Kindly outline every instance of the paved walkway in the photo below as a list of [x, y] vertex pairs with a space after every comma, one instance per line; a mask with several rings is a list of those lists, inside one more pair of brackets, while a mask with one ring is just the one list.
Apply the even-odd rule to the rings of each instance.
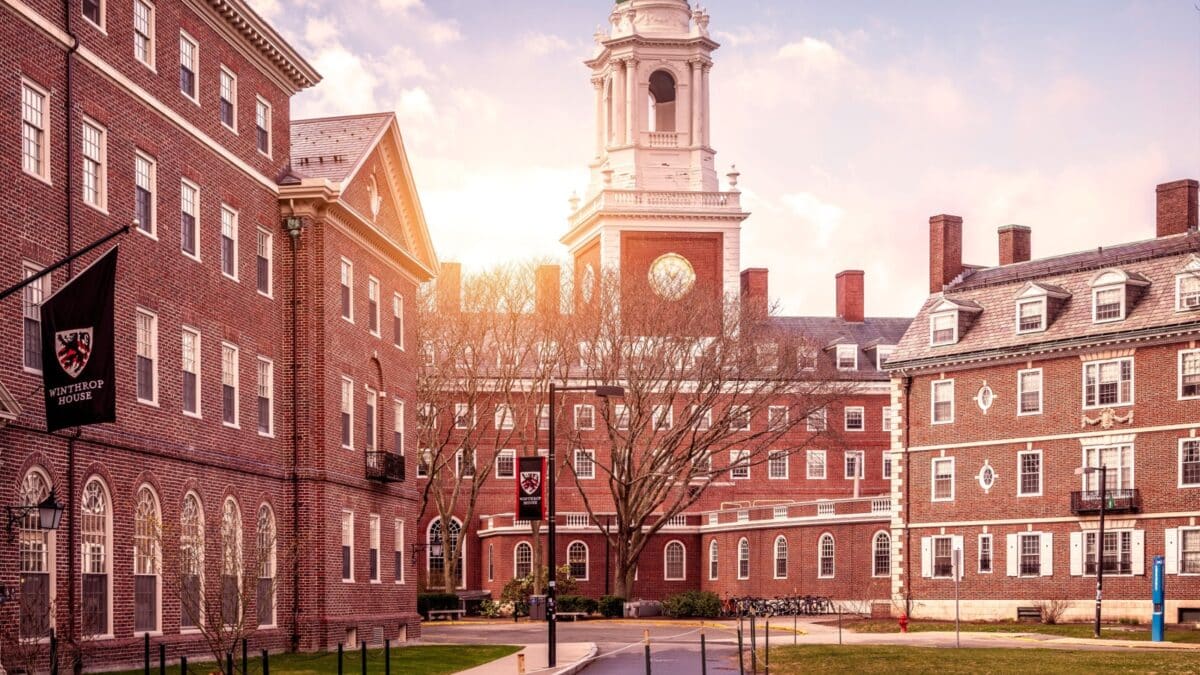
[[558, 643], [556, 658], [558, 666], [553, 669], [547, 668], [547, 652], [545, 644], [527, 644], [521, 651], [496, 661], [461, 672], [460, 675], [518, 675], [520, 655], [524, 655], [524, 672], [528, 674], [551, 675], [571, 675], [579, 671], [598, 651], [595, 643], [580, 642]]

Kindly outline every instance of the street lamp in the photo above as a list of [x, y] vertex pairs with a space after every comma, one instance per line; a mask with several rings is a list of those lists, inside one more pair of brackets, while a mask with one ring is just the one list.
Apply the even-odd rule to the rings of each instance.
[[556, 540], [555, 459], [556, 455], [555, 408], [555, 393], [573, 391], [590, 392], [601, 398], [618, 398], [624, 396], [625, 390], [622, 386], [600, 385], [574, 385], [560, 386], [552, 381], [549, 385], [549, 415], [548, 482], [548, 582], [546, 606], [546, 618], [548, 625], [547, 645], [548, 657], [548, 667], [552, 668], [556, 667], [556, 615], [555, 608], [556, 586]]
[[[1101, 635], [1101, 618], [1103, 575], [1103, 557], [1107, 468], [1105, 464], [1098, 467], [1089, 466], [1080, 467], [1075, 470], [1076, 475], [1087, 475], [1099, 473], [1099, 520], [1098, 535], [1096, 541], [1096, 602], [1094, 626], [1094, 638], [1098, 639]], [[1086, 558], [1086, 544], [1084, 553]]]
[[14, 539], [14, 525], [35, 510], [38, 514], [38, 530], [57, 530], [65, 507], [57, 501], [55, 492], [52, 488], [46, 498], [40, 503], [33, 505], [11, 506], [7, 507], [8, 516], [7, 529], [10, 542]]

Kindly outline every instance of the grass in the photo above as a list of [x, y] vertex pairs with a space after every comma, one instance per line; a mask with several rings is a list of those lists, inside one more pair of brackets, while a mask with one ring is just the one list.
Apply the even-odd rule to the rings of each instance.
[[[488, 663], [519, 651], [521, 647], [506, 645], [424, 645], [400, 648], [390, 649], [391, 672], [397, 675], [447, 675]], [[270, 672], [300, 675], [321, 675], [338, 673], [336, 651], [332, 653], [272, 654], [269, 660]], [[343, 669], [346, 674], [353, 675], [361, 672], [361, 651], [349, 650], [344, 653]], [[384, 673], [383, 649], [368, 650], [367, 671], [373, 675]], [[189, 663], [189, 674], [209, 673], [222, 669], [212, 662]], [[247, 674], [254, 675], [262, 673], [261, 658], [251, 658]], [[141, 669], [109, 675], [141, 675]], [[168, 666], [167, 672], [176, 675], [179, 671], [177, 664]], [[152, 672], [158, 673], [157, 660], [152, 662]], [[236, 672], [241, 672], [241, 664], [239, 660], [235, 665]]]
[[[1087, 623], [1048, 624], [1034, 623], [999, 622], [984, 623], [962, 622], [959, 629], [964, 632], [1032, 633], [1065, 637], [1088, 638], [1093, 637], [1093, 624]], [[1112, 625], [1102, 625], [1101, 636], [1106, 639], [1137, 640], [1150, 641], [1150, 627], [1146, 625], [1133, 626], [1124, 624]], [[893, 620], [862, 620], [847, 622], [843, 625], [856, 632], [869, 633], [899, 633], [898, 623]], [[1168, 642], [1200, 643], [1200, 630], [1181, 627], [1168, 627], [1165, 637]], [[909, 621], [909, 632], [954, 631], [954, 623], [942, 621]]]
[[957, 674], [1026, 672], [1031, 673], [1122, 673], [1133, 672], [1174, 673], [1200, 673], [1200, 659], [1195, 652], [1179, 653], [1174, 652], [1084, 651], [1073, 650], [972, 648], [955, 649], [919, 647], [871, 646], [789, 646], [770, 649], [770, 670], [776, 675], [822, 672], [884, 673], [936, 673], [940, 675]]

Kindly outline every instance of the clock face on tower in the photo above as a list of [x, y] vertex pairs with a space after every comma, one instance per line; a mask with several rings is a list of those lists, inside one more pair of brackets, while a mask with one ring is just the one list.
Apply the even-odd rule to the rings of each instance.
[[651, 263], [648, 273], [648, 280], [653, 291], [661, 297], [668, 300], [678, 300], [688, 294], [694, 286], [696, 279], [695, 271], [689, 261], [681, 255], [671, 252], [660, 256]]

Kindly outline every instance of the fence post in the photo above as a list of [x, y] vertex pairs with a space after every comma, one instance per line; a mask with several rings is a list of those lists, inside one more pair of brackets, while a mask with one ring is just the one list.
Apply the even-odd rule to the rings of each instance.
[[764, 653], [764, 671], [765, 675], [769, 675], [769, 625], [769, 619], [765, 621], [764, 638], [765, 638]]
[[757, 639], [756, 623], [757, 615], [751, 615], [750, 620], [750, 649], [752, 670], [751, 671], [752, 675], [757, 675], [757, 651], [756, 647]]
[[390, 639], [385, 638], [384, 643], [384, 651], [385, 671], [385, 675], [390, 675], [391, 672], [390, 667]]
[[367, 643], [365, 639], [360, 642], [361, 648], [361, 675], [367, 675]]
[[226, 671], [227, 675], [234, 675], [234, 661], [233, 650], [227, 652], [226, 665]]
[[268, 650], [264, 648], [262, 651], [262, 671], [263, 675], [269, 675], [269, 654]]
[[706, 656], [706, 642], [704, 630], [701, 628], [700, 637], [701, 667], [701, 675], [707, 675]]
[[739, 675], [745, 675], [744, 668], [744, 653], [743, 630], [740, 619], [737, 631], [738, 649]]
[[645, 671], [646, 675], [651, 675], [651, 650], [650, 646], [649, 629], [644, 629], [644, 642], [645, 664]]
[[159, 642], [159, 669], [160, 675], [166, 675], [166, 646], [165, 642]]
[[242, 651], [242, 661], [243, 675], [249, 675], [248, 657], [247, 644], [247, 640], [244, 636], [241, 641]]
[[188, 670], [187, 657], [186, 655], [181, 655], [180, 660], [180, 675], [187, 675]]
[[796, 645], [797, 643], [797, 618], [795, 613], [793, 613], [793, 644]]
[[50, 642], [50, 667], [51, 675], [58, 675], [59, 669], [58, 665], [57, 644], [57, 640], [56, 631], [51, 627], [49, 636]]
[[838, 631], [839, 645], [843, 645], [842, 630], [842, 615], [841, 608], [840, 605], [837, 609], [838, 615]]
[[339, 642], [337, 652], [337, 669], [338, 675], [344, 675], [343, 666], [343, 643]]
[[150, 636], [147, 631], [144, 635], [144, 665], [143, 669], [144, 675], [150, 675], [150, 671], [151, 667], [150, 662]]
[[525, 654], [522, 652], [517, 654], [517, 675], [525, 675], [526, 670], [525, 661]]

